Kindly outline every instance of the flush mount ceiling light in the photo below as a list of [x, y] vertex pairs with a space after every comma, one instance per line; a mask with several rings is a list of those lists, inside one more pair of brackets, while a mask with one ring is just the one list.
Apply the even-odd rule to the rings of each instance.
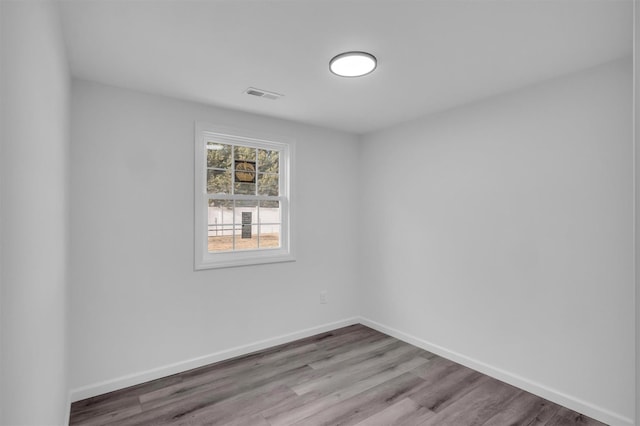
[[357, 77], [366, 75], [374, 71], [377, 65], [377, 61], [375, 57], [369, 53], [356, 51], [341, 53], [330, 60], [330, 68], [331, 72], [339, 76], [346, 77]]

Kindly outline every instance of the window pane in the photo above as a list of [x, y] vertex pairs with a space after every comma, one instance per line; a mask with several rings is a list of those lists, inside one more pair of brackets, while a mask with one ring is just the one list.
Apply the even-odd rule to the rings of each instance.
[[226, 194], [230, 194], [231, 182], [231, 175], [230, 171], [215, 170], [209, 169], [207, 172], [207, 193], [212, 194], [219, 193]]
[[210, 199], [208, 210], [208, 252], [223, 251], [230, 251], [233, 247], [233, 201], [229, 200], [220, 200]]
[[209, 199], [209, 208], [213, 208], [214, 207], [218, 208], [222, 207], [226, 207], [230, 209], [233, 207], [233, 201], [231, 200], [216, 199], [212, 198], [214, 199]]
[[[235, 250], [241, 250], [258, 249], [258, 225], [237, 225], [235, 233]], [[251, 228], [251, 233], [249, 234], [248, 229]], [[244, 235], [250, 235], [250, 237]]]
[[234, 158], [237, 160], [246, 160], [256, 162], [256, 149], [248, 147], [240, 146], [234, 146]]
[[259, 217], [260, 231], [260, 248], [276, 248], [280, 247], [281, 216], [280, 205], [280, 201], [260, 201]]
[[258, 248], [258, 228], [257, 224], [258, 216], [258, 201], [251, 201], [237, 200], [235, 203], [235, 223], [236, 223], [234, 235], [235, 241], [235, 250], [254, 249]]
[[[249, 200], [236, 200], [235, 202], [235, 206], [238, 210], [237, 215], [240, 214], [239, 212], [247, 211], [256, 212], [257, 210], [258, 205], [259, 201]], [[246, 210], [247, 208], [250, 209], [254, 209], [252, 210]]]
[[260, 173], [258, 177], [258, 195], [279, 196], [279, 183], [277, 174], [264, 174]]
[[271, 216], [262, 216], [262, 213], [264, 213], [263, 209], [267, 210], [271, 209], [271, 211], [277, 211], [278, 213], [278, 218], [277, 222], [280, 222], [280, 217], [279, 212], [280, 202], [276, 200], [263, 200], [259, 203], [261, 215], [261, 221], [264, 222], [267, 220], [262, 220], [266, 217], [273, 217]]
[[258, 171], [266, 173], [279, 173], [279, 152], [272, 150], [268, 150], [258, 149]]
[[231, 169], [231, 152], [232, 147], [231, 145], [221, 144], [214, 141], [207, 141], [207, 168]]
[[235, 183], [235, 194], [242, 195], [255, 195], [256, 193], [256, 184], [244, 183]]
[[260, 248], [280, 248], [280, 225], [260, 225], [260, 239], [259, 244]]

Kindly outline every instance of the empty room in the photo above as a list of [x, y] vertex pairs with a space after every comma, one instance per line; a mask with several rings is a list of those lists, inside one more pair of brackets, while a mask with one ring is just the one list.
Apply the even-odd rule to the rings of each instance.
[[237, 426], [338, 425], [380, 426], [639, 425], [637, 254], [638, 229], [637, 58], [639, 4], [627, 0], [0, 0], [0, 425], [233, 425]]

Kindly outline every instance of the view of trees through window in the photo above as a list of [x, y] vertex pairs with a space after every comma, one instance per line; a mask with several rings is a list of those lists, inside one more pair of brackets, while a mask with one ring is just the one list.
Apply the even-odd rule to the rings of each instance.
[[213, 252], [270, 248], [280, 248], [281, 217], [279, 196], [280, 156], [279, 151], [209, 141], [206, 146], [207, 152], [207, 191], [209, 195], [208, 214], [208, 251]]

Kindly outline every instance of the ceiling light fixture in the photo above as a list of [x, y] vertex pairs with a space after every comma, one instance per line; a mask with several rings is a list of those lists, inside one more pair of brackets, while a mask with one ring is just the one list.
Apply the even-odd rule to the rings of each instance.
[[358, 77], [366, 75], [374, 71], [377, 65], [377, 59], [369, 53], [357, 51], [348, 52], [342, 53], [332, 58], [330, 62], [330, 68], [331, 72], [339, 76], [346, 77]]

